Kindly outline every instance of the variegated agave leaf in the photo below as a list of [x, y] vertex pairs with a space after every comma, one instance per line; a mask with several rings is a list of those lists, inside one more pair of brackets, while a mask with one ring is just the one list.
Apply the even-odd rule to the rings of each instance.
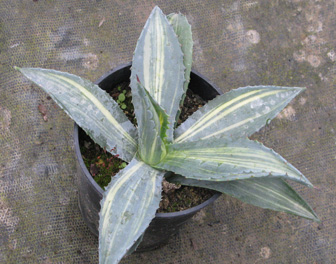
[[166, 154], [166, 132], [168, 129], [168, 117], [164, 110], [159, 106], [140, 82], [138, 79], [138, 84], [135, 90], [133, 86], [133, 103], [135, 110], [135, 114], [138, 122], [139, 144], [138, 151], [140, 156], [142, 160], [148, 164], [155, 164], [162, 160]]
[[99, 263], [118, 263], [123, 256], [130, 250], [135, 250], [133, 246], [138, 240], [146, 229], [153, 218], [161, 200], [161, 186], [164, 172], [159, 171], [134, 158], [128, 165], [128, 166], [113, 177], [104, 194], [101, 205], [99, 228]]
[[175, 131], [175, 142], [179, 143], [193, 141], [215, 137], [225, 137], [233, 139], [246, 137], [251, 135], [265, 125], [268, 121], [272, 119], [296, 96], [303, 90], [302, 88], [292, 87], [262, 86], [253, 86], [236, 89], [215, 98], [193, 114], [182, 124]]
[[[180, 44], [181, 44], [181, 48], [183, 53], [183, 61], [185, 68], [185, 80], [183, 88], [184, 92], [181, 98], [180, 103], [180, 107], [182, 107], [186, 94], [190, 80], [190, 75], [192, 64], [193, 43], [192, 36], [191, 26], [188, 22], [186, 17], [184, 15], [172, 13], [167, 16], [168, 21], [172, 26], [176, 34]], [[177, 123], [181, 111], [179, 109], [175, 119]]]
[[128, 119], [119, 106], [107, 93], [91, 82], [75, 75], [63, 72], [53, 70], [34, 68], [15, 68], [19, 71], [49, 94], [56, 103], [99, 145], [109, 151], [113, 149], [112, 154], [118, 154], [124, 160], [129, 162], [133, 157], [136, 151], [137, 141], [136, 129]]
[[177, 183], [188, 186], [192, 186], [210, 189], [227, 194], [242, 201], [262, 208], [289, 213], [319, 222], [320, 221], [314, 211], [294, 189], [283, 180], [278, 178], [271, 178], [267, 177], [232, 181], [219, 182], [188, 179], [179, 175], [174, 175], [166, 180], [170, 182]]
[[185, 68], [183, 64], [183, 54], [181, 50], [180, 44], [172, 27], [165, 16], [160, 9], [156, 6], [151, 13], [146, 23], [138, 41], [133, 57], [131, 79], [131, 89], [137, 89], [137, 75], [143, 85], [154, 99], [166, 112], [169, 117], [170, 126], [167, 132], [167, 141], [171, 142], [173, 139], [173, 132], [176, 116], [183, 93], [184, 93], [183, 86], [185, 79], [184, 74]]
[[235, 141], [227, 140], [223, 138], [219, 139], [215, 139], [200, 140], [195, 142], [177, 143], [169, 145], [166, 157], [159, 163], [154, 166], [156, 168], [174, 172], [188, 178], [200, 180], [223, 181], [239, 180], [257, 177], [280, 177], [296, 181], [311, 186], [313, 185], [293, 166], [271, 149], [267, 148], [258, 142], [247, 139], [239, 139]]

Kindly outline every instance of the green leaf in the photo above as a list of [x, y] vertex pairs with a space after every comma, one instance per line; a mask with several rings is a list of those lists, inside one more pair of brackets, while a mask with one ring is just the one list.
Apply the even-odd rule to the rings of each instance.
[[151, 13], [146, 23], [138, 41], [133, 57], [131, 79], [131, 87], [134, 91], [137, 87], [137, 75], [143, 85], [154, 99], [166, 112], [169, 117], [170, 127], [167, 132], [167, 139], [170, 143], [173, 139], [173, 131], [175, 122], [175, 118], [178, 110], [181, 98], [184, 92], [183, 85], [185, 80], [184, 75], [185, 68], [183, 64], [183, 54], [181, 50], [180, 44], [173, 29], [160, 9], [156, 6]]
[[56, 103], [98, 144], [113, 154], [118, 154], [124, 161], [130, 161], [133, 157], [136, 151], [137, 141], [136, 129], [121, 110], [119, 106], [107, 93], [91, 82], [71, 74], [53, 70], [34, 68], [15, 68], [19, 71], [49, 94]]
[[[185, 68], [185, 80], [183, 88], [184, 90], [180, 103], [180, 107], [182, 107], [185, 98], [189, 83], [190, 79], [190, 75], [192, 63], [193, 44], [191, 26], [188, 22], [187, 18], [184, 15], [172, 13], [167, 16], [168, 21], [172, 25], [175, 32], [178, 38], [179, 43], [181, 44], [181, 48], [184, 55], [183, 57], [183, 61]], [[175, 119], [176, 123], [179, 118], [180, 113], [180, 109], [179, 109]]]
[[183, 184], [181, 185], [200, 187], [215, 190], [226, 194], [236, 198], [242, 201], [262, 208], [289, 213], [319, 222], [320, 221], [315, 213], [309, 205], [291, 186], [281, 179], [277, 178], [269, 178], [267, 177], [251, 179], [232, 181], [219, 182], [188, 179], [179, 175], [174, 175], [167, 179], [169, 182]]
[[208, 103], [192, 115], [182, 124], [175, 131], [175, 141], [180, 143], [190, 141], [195, 141], [201, 139], [205, 139], [213, 137], [227, 137], [234, 139], [245, 137], [251, 135], [265, 125], [267, 121], [272, 119], [296, 96], [303, 90], [302, 88], [292, 87], [262, 86], [254, 86], [250, 87], [239, 88], [217, 97]]
[[162, 160], [166, 154], [166, 147], [165, 142], [166, 136], [166, 132], [168, 128], [168, 117], [164, 110], [159, 106], [139, 81], [138, 83], [137, 90], [133, 89], [133, 103], [136, 117], [138, 121], [139, 144], [138, 151], [140, 156], [142, 160], [148, 164], [155, 164]]
[[118, 100], [121, 102], [125, 101], [125, 97], [126, 98], [124, 93], [121, 93], [120, 95], [119, 93]]
[[156, 168], [174, 172], [188, 178], [203, 180], [221, 181], [240, 180], [255, 177], [281, 177], [299, 182], [311, 186], [311, 184], [299, 171], [271, 149], [267, 148], [258, 142], [245, 139], [240, 139], [235, 142], [224, 139], [213, 139], [201, 140], [194, 142], [180, 143], [168, 145], [168, 152], [166, 156], [160, 163], [155, 165]]
[[134, 249], [133, 245], [138, 242], [138, 240], [144, 232], [155, 215], [161, 199], [161, 186], [164, 173], [154, 169], [144, 163], [137, 160], [133, 159], [126, 168], [113, 177], [104, 194], [101, 205], [99, 228], [99, 263], [118, 263], [123, 256], [130, 250]]

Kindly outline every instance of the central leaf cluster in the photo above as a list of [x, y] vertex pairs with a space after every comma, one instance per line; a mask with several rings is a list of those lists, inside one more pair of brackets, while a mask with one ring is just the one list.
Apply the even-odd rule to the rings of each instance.
[[166, 113], [160, 106], [152, 97], [137, 78], [137, 83], [136, 90], [133, 90], [133, 102], [137, 101], [140, 105], [139, 111], [136, 113], [137, 119], [142, 121], [142, 123], [139, 123], [138, 131], [139, 137], [139, 147], [138, 152], [140, 159], [149, 165], [155, 165], [162, 161], [167, 154], [166, 141], [167, 143], [167, 135], [166, 133], [169, 128], [169, 123], [168, 119], [169, 117]]
[[[152, 12], [139, 38], [134, 54], [132, 66], [131, 83], [135, 113], [138, 123], [138, 154], [139, 158], [149, 165], [153, 166], [161, 162], [167, 154], [167, 145], [173, 142], [173, 132], [176, 120], [178, 116], [180, 105], [184, 98], [189, 78], [191, 67], [191, 56], [187, 57], [189, 61], [188, 66], [184, 66], [184, 58], [180, 43], [174, 29], [160, 9], [157, 6]], [[192, 45], [191, 36], [187, 41], [191, 43], [182, 46], [188, 46]], [[172, 19], [181, 19], [181, 16], [169, 18]], [[191, 26], [184, 20], [186, 26]]]

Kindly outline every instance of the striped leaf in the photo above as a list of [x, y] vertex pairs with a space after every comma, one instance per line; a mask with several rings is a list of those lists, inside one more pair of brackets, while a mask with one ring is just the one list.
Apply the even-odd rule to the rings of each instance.
[[104, 194], [101, 205], [99, 228], [99, 263], [118, 263], [123, 256], [127, 253], [138, 240], [144, 232], [155, 215], [161, 199], [161, 186], [164, 173], [154, 169], [144, 163], [137, 160], [133, 159], [126, 168], [113, 177]]
[[137, 89], [137, 75], [140, 81], [149, 92], [154, 99], [166, 112], [169, 117], [170, 127], [167, 132], [167, 139], [170, 143], [173, 139], [173, 130], [176, 116], [183, 93], [184, 75], [185, 68], [183, 64], [183, 56], [179, 42], [173, 29], [166, 17], [158, 7], [155, 7], [151, 13], [146, 23], [138, 41], [133, 57], [131, 79], [131, 89]]
[[265, 125], [268, 121], [272, 119], [296, 96], [303, 90], [302, 88], [290, 87], [264, 86], [255, 86], [253, 87], [247, 87], [236, 89], [216, 98], [197, 111], [192, 115], [179, 127], [175, 131], [175, 142], [182, 143], [182, 142], [193, 141], [215, 137], [227, 137], [234, 139], [245, 137], [251, 135]]
[[202, 180], [223, 181], [238, 180], [256, 177], [281, 177], [299, 182], [311, 186], [311, 184], [301, 173], [278, 154], [258, 142], [245, 139], [240, 139], [233, 142], [225, 139], [210, 139], [206, 140], [201, 140], [194, 142], [178, 143], [169, 145], [166, 157], [158, 164], [154, 166], [159, 169], [163, 169], [169, 171], [182, 175], [187, 178]]
[[165, 147], [166, 132], [168, 128], [168, 117], [164, 110], [157, 104], [148, 92], [142, 85], [139, 81], [136, 90], [133, 89], [133, 104], [135, 109], [135, 113], [138, 123], [138, 128], [139, 144], [138, 151], [140, 156], [142, 160], [148, 164], [155, 164], [162, 160], [162, 159], [166, 154], [166, 145]]
[[107, 93], [91, 82], [71, 74], [53, 70], [34, 68], [15, 68], [19, 71], [49, 94], [56, 103], [98, 144], [113, 154], [118, 154], [124, 160], [129, 162], [135, 154], [137, 142], [136, 139], [136, 129], [128, 119], [119, 106]]
[[[181, 48], [183, 53], [183, 61], [185, 68], [185, 80], [183, 88], [184, 90], [180, 103], [180, 107], [182, 107], [186, 94], [190, 80], [190, 75], [192, 63], [193, 44], [191, 26], [188, 22], [186, 17], [184, 15], [172, 13], [167, 16], [168, 21], [172, 26], [178, 38], [179, 43], [181, 44]], [[175, 119], [177, 123], [180, 113], [180, 109], [179, 109]]]
[[192, 186], [210, 189], [232, 196], [242, 201], [262, 208], [289, 213], [319, 222], [320, 221], [314, 211], [294, 189], [283, 180], [278, 178], [270, 178], [266, 177], [234, 181], [217, 182], [211, 181], [203, 181], [191, 179], [188, 179], [179, 175], [175, 175], [167, 179], [169, 182], [183, 184], [181, 185]]

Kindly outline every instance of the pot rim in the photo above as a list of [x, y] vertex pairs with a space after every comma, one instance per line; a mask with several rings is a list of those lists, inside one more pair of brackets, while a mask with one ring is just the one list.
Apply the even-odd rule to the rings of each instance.
[[[75, 154], [80, 166], [84, 173], [86, 177], [89, 181], [99, 193], [103, 196], [104, 191], [97, 183], [93, 178], [89, 171], [84, 163], [81, 153], [79, 145], [79, 136], [78, 131], [79, 127], [75, 121], [74, 123], [74, 130], [73, 137], [74, 135]], [[182, 211], [165, 213], [156, 213], [155, 216], [157, 218], [168, 218], [178, 216], [182, 216], [196, 211], [196, 212], [200, 210], [215, 201], [222, 193], [217, 192], [212, 197], [200, 204]], [[131, 62], [123, 64], [112, 69], [104, 74], [98, 79], [94, 83], [99, 86], [99, 84], [109, 76], [114, 73], [118, 71], [131, 66]], [[204, 76], [196, 71], [192, 69], [192, 73], [197, 75], [210, 85], [218, 94], [222, 94], [222, 91], [220, 90]]]

